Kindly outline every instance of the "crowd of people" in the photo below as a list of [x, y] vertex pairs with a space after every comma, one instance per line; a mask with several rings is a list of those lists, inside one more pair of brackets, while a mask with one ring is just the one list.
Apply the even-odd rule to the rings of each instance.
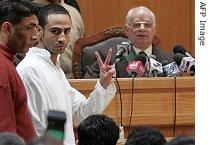
[[[69, 5], [72, 1], [56, 0], [35, 0], [32, 2], [25, 0], [1, 0], [0, 5], [0, 92], [0, 145], [27, 145], [55, 144], [46, 140], [47, 118], [47, 114], [49, 110], [58, 110], [66, 113], [66, 123], [64, 127], [64, 138], [61, 144], [68, 145], [76, 145], [73, 126], [78, 124], [78, 145], [94, 145], [98, 144], [105, 145], [113, 145], [117, 143], [120, 131], [118, 126], [115, 121], [111, 118], [102, 114], [114, 97], [116, 92], [116, 88], [112, 80], [117, 74], [121, 77], [126, 76], [122, 70], [118, 70], [118, 68], [122, 69], [128, 62], [120, 64], [116, 64], [116, 69], [110, 63], [112, 56], [112, 49], [109, 50], [104, 60], [101, 57], [98, 52], [95, 52], [96, 59], [99, 70], [99, 78], [94, 89], [87, 98], [69, 84], [67, 78], [72, 78], [71, 66], [72, 52], [77, 39], [84, 36], [84, 25], [80, 14], [80, 10], [77, 3], [73, 2], [74, 7]], [[171, 55], [158, 48], [152, 46], [152, 40], [156, 30], [155, 29], [156, 24], [154, 15], [152, 11], [142, 6], [129, 10], [126, 18], [125, 31], [129, 39], [133, 44], [136, 55], [143, 50], [148, 56], [154, 54], [159, 61], [164, 60], [172, 61]], [[140, 144], [145, 145], [165, 145], [166, 141], [163, 136], [158, 130], [148, 127], [141, 127], [130, 134], [125, 144], [130, 145]], [[193, 144], [193, 139], [185, 138], [181, 138], [181, 142], [189, 142]], [[168, 143], [170, 145], [176, 145], [179, 141], [179, 137]], [[14, 64], [15, 54], [24, 54], [20, 57], [16, 57], [16, 68]], [[186, 145], [192, 144], [182, 144]]]
[[[79, 145], [117, 145], [119, 137], [120, 131], [119, 127], [115, 121], [111, 118], [105, 115], [97, 114], [93, 114], [95, 115], [91, 115], [82, 121], [79, 125], [77, 129], [78, 131], [78, 139], [76, 144]], [[128, 145], [195, 145], [195, 140], [191, 137], [187, 136], [183, 136], [175, 137], [167, 141], [159, 130], [153, 127], [147, 126], [139, 126], [130, 133], [127, 139], [123, 144]], [[52, 141], [45, 135], [38, 137], [34, 138], [34, 139], [27, 143], [19, 136], [17, 134], [8, 132], [2, 132], [4, 133], [0, 133], [0, 145], [63, 145], [56, 141]]]

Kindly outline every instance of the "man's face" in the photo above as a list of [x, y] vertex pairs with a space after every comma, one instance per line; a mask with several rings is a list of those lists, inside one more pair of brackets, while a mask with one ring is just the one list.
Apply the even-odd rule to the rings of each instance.
[[134, 47], [143, 49], [143, 50], [149, 47], [152, 43], [153, 37], [155, 34], [156, 30], [154, 24], [153, 24], [151, 15], [147, 12], [143, 11], [141, 11], [134, 14], [133, 15], [131, 21], [129, 25], [125, 27], [125, 30], [126, 34], [131, 42], [133, 43]]
[[65, 50], [66, 47], [70, 40], [71, 21], [71, 20], [68, 14], [52, 14], [47, 16], [47, 23], [43, 31], [42, 37], [41, 40], [45, 48], [46, 48], [50, 51], [55, 54], [62, 54]]
[[13, 49], [16, 53], [26, 53], [30, 47], [32, 47], [37, 44], [39, 40], [38, 37], [38, 20], [36, 16], [34, 15], [33, 15], [29, 17], [26, 17], [18, 24], [14, 26], [12, 26], [12, 31], [11, 35], [8, 36], [8, 40], [7, 45], [8, 46]]

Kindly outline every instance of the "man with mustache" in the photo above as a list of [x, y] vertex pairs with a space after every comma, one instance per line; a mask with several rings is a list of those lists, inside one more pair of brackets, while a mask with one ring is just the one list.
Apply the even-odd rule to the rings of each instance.
[[70, 42], [67, 46], [67, 47], [64, 52], [64, 53], [61, 54], [59, 58], [60, 62], [60, 65], [63, 70], [65, 74], [67, 79], [73, 78], [72, 69], [72, 58], [74, 46], [75, 43], [79, 38], [84, 36], [84, 24], [81, 15], [77, 9], [67, 4], [66, 4], [64, 0], [34, 0], [34, 2], [44, 5], [51, 3], [59, 4], [60, 5], [64, 7], [69, 13], [71, 17], [72, 23], [71, 30], [70, 34], [71, 34]]
[[[166, 60], [169, 62], [173, 62], [173, 58], [172, 54], [166, 52], [162, 49], [152, 45], [153, 39], [155, 35], [156, 31], [156, 21], [154, 13], [149, 9], [143, 6], [133, 8], [127, 12], [125, 27], [125, 32], [128, 37], [128, 38], [132, 43], [134, 52], [137, 54], [142, 51], [146, 53], [148, 57], [149, 56], [153, 55], [158, 62], [162, 62], [162, 61]], [[120, 62], [118, 63], [116, 69], [117, 67], [118, 76], [121, 77], [125, 77], [129, 74], [126, 72], [127, 62], [125, 58]]]
[[[153, 37], [155, 36], [156, 30], [156, 21], [154, 13], [149, 9], [143, 6], [139, 6], [141, 7], [136, 7], [129, 10], [126, 17], [125, 28], [125, 32], [128, 37], [128, 40], [132, 42], [133, 48], [131, 52], [133, 52], [137, 54], [142, 51], [143, 51], [149, 56], [153, 55], [158, 62], [167, 61], [169, 62], [167, 63], [173, 62], [173, 55], [167, 52], [166, 52], [162, 49], [155, 46], [153, 46]], [[123, 56], [121, 61], [119, 61], [116, 65], [117, 77], [127, 77], [129, 76], [127, 72], [126, 73], [126, 68], [128, 64], [128, 62], [125, 56]], [[101, 50], [98, 51], [101, 51], [101, 57], [102, 57], [106, 56], [105, 51]], [[96, 62], [91, 66], [97, 70], [97, 66]], [[85, 77], [86, 78], [91, 78], [91, 77], [88, 72], [87, 74], [86, 72]], [[96, 76], [98, 75], [93, 75]]]
[[46, 119], [48, 110], [56, 110], [63, 111], [67, 114], [67, 119], [65, 127], [65, 132], [64, 145], [74, 145], [75, 143], [73, 128], [73, 123], [77, 126], [80, 122], [91, 114], [95, 114], [102, 113], [103, 111], [114, 97], [116, 90], [114, 83], [112, 81], [112, 77], [115, 73], [115, 69], [110, 67], [109, 64], [111, 57], [112, 50], [110, 50], [104, 63], [97, 52], [96, 55], [100, 69], [100, 78], [97, 82], [94, 90], [88, 99], [70, 85], [59, 65], [59, 55], [65, 51], [66, 47], [70, 40], [70, 32], [72, 24], [71, 18], [67, 10], [58, 4], [48, 4], [41, 8], [38, 15], [40, 25], [42, 29], [42, 33], [39, 46], [37, 47], [30, 48], [25, 58], [21, 61], [17, 67], [17, 70], [23, 80], [28, 96], [29, 101], [28, 105], [31, 112], [38, 136], [43, 135], [46, 128]]
[[12, 132], [17, 134], [23, 138], [27, 142], [31, 140], [35, 137], [35, 132], [34, 128], [27, 106], [27, 95], [23, 83], [20, 78], [12, 62], [16, 53], [22, 53], [26, 51], [33, 44], [38, 40], [38, 20], [36, 14], [36, 8], [27, 1], [19, 0], [1, 0], [0, 3], [0, 132]]

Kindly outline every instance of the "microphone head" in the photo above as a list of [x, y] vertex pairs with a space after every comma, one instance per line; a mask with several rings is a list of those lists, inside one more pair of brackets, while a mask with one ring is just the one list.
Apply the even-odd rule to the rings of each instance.
[[180, 75], [180, 71], [176, 63], [174, 62], [167, 64], [163, 66], [163, 70], [164, 76], [169, 76], [167, 77], [174, 76], [179, 76]]
[[174, 54], [179, 53], [181, 53], [185, 55], [186, 51], [187, 52], [183, 46], [178, 44], [179, 45], [177, 45], [173, 48], [173, 52]]
[[152, 54], [153, 55], [151, 55], [148, 57], [156, 60], [157, 57], [156, 56]]
[[164, 66], [170, 63], [169, 62], [168, 60], [162, 60], [161, 62], [162, 66]]
[[132, 43], [129, 41], [125, 41], [127, 42], [122, 42], [118, 45], [117, 46], [117, 51], [114, 58], [115, 62], [121, 61], [123, 57], [123, 55], [126, 56], [128, 55], [128, 53], [132, 48]]
[[[154, 59], [152, 58], [151, 57], [149, 61], [150, 71], [149, 69], [150, 73], [150, 76], [154, 76], [159, 75], [159, 76], [163, 74], [162, 64]], [[155, 72], [155, 75], [152, 74]]]
[[116, 54], [116, 56], [121, 56], [126, 52], [126, 48], [124, 47], [120, 47]]
[[174, 60], [179, 67], [181, 63], [181, 62], [184, 57], [186, 57], [184, 54], [180, 53], [175, 53], [175, 55], [173, 57]]
[[132, 47], [132, 42], [130, 41], [125, 41], [120, 43], [122, 44], [120, 45], [124, 45], [129, 51]]
[[115, 62], [117, 62], [121, 60], [123, 55], [126, 51], [126, 48], [124, 47], [120, 47], [116, 54], [115, 54], [114, 58]]
[[148, 56], [147, 55], [145, 52], [139, 52], [135, 59], [133, 60], [136, 61], [141, 61], [144, 66], [147, 61]]
[[192, 57], [188, 57], [180, 53], [176, 53], [174, 56], [174, 60], [179, 67], [179, 69], [183, 72], [188, 73], [192, 70], [193, 72], [193, 68], [195, 64], [195, 59]]
[[127, 67], [126, 66], [126, 70], [129, 74], [133, 74], [135, 78], [135, 76], [140, 76], [140, 77], [144, 76], [145, 70], [144, 66], [141, 61], [133, 61], [129, 62], [129, 63]]

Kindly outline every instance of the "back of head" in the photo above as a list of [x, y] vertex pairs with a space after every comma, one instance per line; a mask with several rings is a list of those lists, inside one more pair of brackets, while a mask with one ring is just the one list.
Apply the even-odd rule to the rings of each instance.
[[38, 15], [39, 25], [43, 28], [46, 26], [47, 22], [48, 19], [46, 18], [50, 15], [55, 14], [65, 14], [69, 16], [71, 19], [69, 12], [62, 6], [57, 4], [51, 3], [49, 4], [48, 4], [42, 7], [39, 11]]
[[161, 132], [154, 128], [145, 126], [141, 126], [143, 127], [139, 127], [136, 129], [130, 134], [129, 135], [127, 140], [125, 144], [126, 145], [163, 145], [167, 142], [166, 141], [164, 137]]
[[182, 136], [175, 138], [168, 142], [166, 145], [195, 145], [195, 140], [193, 138], [186, 136]]
[[26, 144], [29, 145], [50, 145], [50, 141], [44, 136], [42, 136], [37, 138], [36, 138], [30, 142]]
[[15, 133], [7, 132], [3, 132], [1, 133], [0, 134], [0, 145], [25, 145], [25, 143], [23, 139], [16, 134]]
[[79, 145], [116, 145], [117, 141], [119, 138], [119, 128], [115, 122], [114, 121], [114, 120], [104, 115], [91, 115], [82, 122], [80, 124], [78, 127], [78, 133]]
[[8, 22], [12, 24], [13, 25], [19, 24], [23, 18], [28, 17], [32, 15], [33, 15], [37, 14], [38, 10], [38, 8], [28, 1], [24, 0], [4, 0], [0, 1], [0, 24], [1, 26], [4, 22]]

